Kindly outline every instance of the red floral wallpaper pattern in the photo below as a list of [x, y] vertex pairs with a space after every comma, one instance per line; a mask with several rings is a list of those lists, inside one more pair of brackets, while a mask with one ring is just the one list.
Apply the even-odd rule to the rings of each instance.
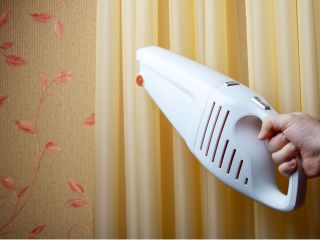
[[[10, 214], [5, 217], [5, 221], [0, 223], [0, 237], [10, 237], [16, 234], [21, 234], [30, 239], [40, 238], [49, 226], [40, 222], [34, 222], [34, 227], [24, 232], [19, 229], [15, 229], [11, 228], [12, 223], [16, 221], [20, 214], [27, 208], [31, 197], [34, 193], [39, 181], [39, 173], [41, 170], [43, 161], [46, 161], [46, 156], [62, 150], [63, 146], [53, 139], [46, 138], [46, 132], [41, 132], [39, 126], [42, 110], [45, 106], [44, 103], [56, 97], [57, 86], [67, 84], [77, 78], [77, 74], [64, 69], [57, 73], [53, 79], [49, 79], [44, 73], [40, 74], [37, 80], [39, 84], [40, 94], [38, 101], [34, 104], [33, 119], [11, 119], [17, 130], [24, 134], [27, 134], [33, 142], [35, 150], [34, 161], [34, 170], [30, 173], [32, 181], [17, 185], [12, 177], [6, 175], [0, 171], [0, 182], [5, 190], [7, 196], [3, 196], [1, 200], [7, 198], [11, 201], [11, 207]], [[93, 205], [90, 201], [83, 184], [79, 182], [72, 177], [68, 176], [65, 180], [65, 184], [69, 191], [73, 193], [74, 197], [65, 200], [65, 205], [71, 208], [86, 208], [92, 223], [94, 214]], [[55, 34], [51, 37], [63, 38], [65, 27], [59, 16], [60, 12], [64, 6], [64, 1], [56, 1], [58, 6], [57, 11], [53, 13], [47, 12], [34, 12], [29, 15], [34, 21], [34, 24], [42, 24], [46, 27], [52, 28]], [[14, 46], [19, 43], [11, 41], [0, 43], [0, 52], [7, 67], [22, 67], [28, 64], [27, 60], [14, 51]], [[92, 226], [87, 226], [80, 223], [71, 223], [66, 228], [64, 237], [72, 238], [75, 231], [83, 231], [87, 237], [93, 237], [93, 231]], [[14, 9], [8, 9], [0, 14], [0, 31], [5, 28], [10, 20], [12, 14], [15, 14]], [[74, 123], [85, 127], [91, 127], [95, 125], [95, 114], [93, 113], [88, 116], [83, 116], [83, 122]], [[10, 96], [5, 92], [0, 92], [0, 107], [3, 108], [10, 104]], [[41, 139], [46, 139], [44, 142], [39, 140], [41, 135]], [[0, 205], [0, 211], [3, 206], [4, 205]]]

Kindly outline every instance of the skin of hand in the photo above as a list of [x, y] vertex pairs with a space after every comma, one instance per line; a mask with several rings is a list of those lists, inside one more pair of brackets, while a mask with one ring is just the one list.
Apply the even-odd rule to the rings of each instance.
[[281, 174], [286, 175], [286, 176], [292, 174], [297, 168], [297, 163], [295, 158], [300, 154], [302, 161], [302, 166], [308, 178], [312, 178], [320, 176], [320, 122], [306, 114], [302, 113], [290, 113], [288, 114], [284, 114], [274, 117], [268, 117], [263, 120], [262, 126], [258, 138], [261, 140], [267, 140], [267, 145], [269, 150], [272, 154], [273, 161], [279, 165], [278, 168]]

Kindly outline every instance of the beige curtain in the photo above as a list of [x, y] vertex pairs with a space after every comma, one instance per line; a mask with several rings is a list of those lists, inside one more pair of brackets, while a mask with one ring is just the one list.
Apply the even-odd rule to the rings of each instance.
[[[97, 74], [97, 138], [95, 227], [96, 237], [159, 238], [298, 238], [320, 238], [320, 179], [309, 180], [306, 201], [304, 207], [292, 213], [282, 213], [258, 204], [225, 186], [205, 170], [187, 149], [186, 145], [142, 88], [138, 88], [135, 83], [138, 68], [135, 59], [136, 49], [148, 45], [158, 45], [193, 59], [228, 75], [245, 84], [261, 94], [280, 112], [303, 111], [320, 119], [319, 105], [320, 47], [320, 0], [139, 0], [98, 0]], [[279, 178], [281, 188], [286, 188], [286, 179]]]

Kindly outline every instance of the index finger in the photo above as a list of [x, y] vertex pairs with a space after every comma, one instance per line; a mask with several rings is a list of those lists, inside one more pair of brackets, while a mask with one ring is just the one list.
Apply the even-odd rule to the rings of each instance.
[[263, 119], [262, 126], [260, 132], [258, 136], [259, 139], [262, 140], [270, 139], [275, 133], [282, 132], [286, 129], [288, 121], [289, 116], [286, 114], [282, 114], [282, 115], [271, 117], [265, 117], [267, 118]]

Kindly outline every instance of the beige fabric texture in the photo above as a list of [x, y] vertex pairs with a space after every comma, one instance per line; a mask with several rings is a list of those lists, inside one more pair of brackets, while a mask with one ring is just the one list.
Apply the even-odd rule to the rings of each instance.
[[[0, 191], [0, 238], [25, 238], [29, 237], [48, 238], [65, 238], [69, 237], [80, 238], [93, 237], [93, 220], [91, 210], [93, 202], [94, 187], [95, 149], [94, 127], [91, 114], [95, 113], [95, 75], [96, 1], [89, 0], [75, 1], [9, 0], [0, 0], [0, 43], [15, 42], [11, 47], [1, 51], [0, 62], [0, 96], [8, 96], [0, 107], [0, 173], [1, 178]], [[39, 115], [36, 117], [40, 96], [44, 91], [47, 79], [49, 86], [47, 90], [48, 95], [39, 108]], [[43, 155], [37, 174], [35, 174], [39, 157], [37, 147]], [[9, 58], [10, 55], [18, 56], [21, 60]], [[38, 119], [37, 127], [34, 119]], [[36, 176], [35, 184], [32, 180]], [[26, 187], [25, 192], [20, 192]], [[8, 20], [2, 20], [7, 16]]]
[[[99, 0], [98, 4], [97, 89], [97, 118], [96, 199], [96, 212], [95, 217], [96, 237], [161, 238], [320, 238], [319, 179], [309, 180], [305, 206], [293, 213], [282, 213], [256, 203], [224, 185], [206, 171], [188, 150], [185, 144], [143, 89], [136, 86], [134, 82], [138, 69], [135, 59], [135, 53], [138, 48], [149, 45], [158, 45], [193, 59], [234, 78], [261, 94], [280, 112], [302, 111], [319, 118], [320, 23], [319, 18], [320, 0], [269, 0], [135, 0], [107, 1]], [[286, 188], [286, 179], [278, 177], [282, 189]]]

